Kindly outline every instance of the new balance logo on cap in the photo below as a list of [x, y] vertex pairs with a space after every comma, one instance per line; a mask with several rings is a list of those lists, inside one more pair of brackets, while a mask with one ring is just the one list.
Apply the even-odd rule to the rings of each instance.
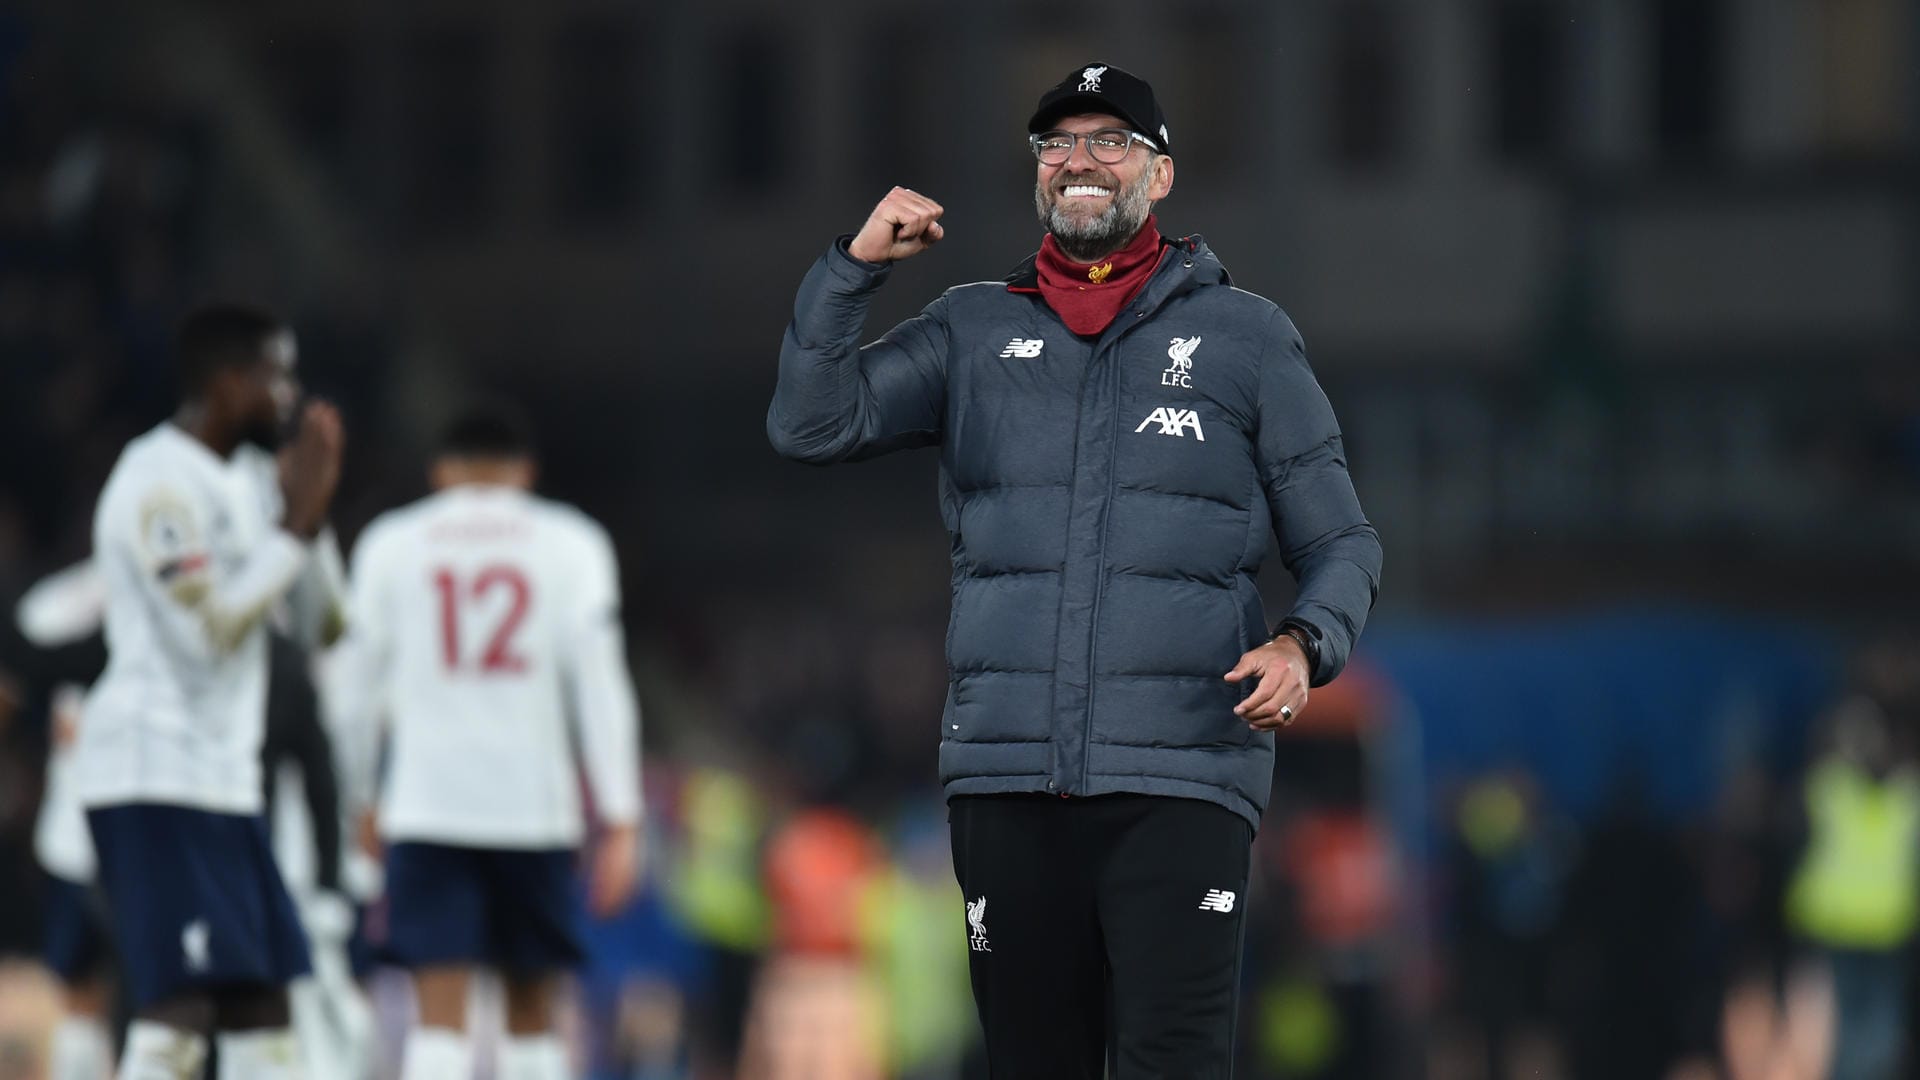
[[999, 355], [1003, 358], [1012, 357], [1031, 358], [1039, 357], [1045, 344], [1043, 339], [1022, 339], [1016, 338], [1011, 340]]
[[1195, 410], [1158, 407], [1135, 429], [1135, 433], [1143, 432], [1150, 424], [1158, 423], [1160, 427], [1158, 433], [1183, 438], [1186, 430], [1191, 429], [1197, 441], [1205, 441], [1203, 432]]
[[1198, 909], [1223, 913], [1231, 913], [1234, 908], [1236, 895], [1233, 891], [1216, 890], [1208, 890]]

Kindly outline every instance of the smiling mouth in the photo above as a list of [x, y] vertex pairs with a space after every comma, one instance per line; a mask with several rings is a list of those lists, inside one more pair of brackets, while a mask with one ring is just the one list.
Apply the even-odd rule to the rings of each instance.
[[1061, 197], [1071, 199], [1108, 197], [1112, 195], [1112, 189], [1103, 186], [1083, 184], [1064, 185], [1061, 189]]

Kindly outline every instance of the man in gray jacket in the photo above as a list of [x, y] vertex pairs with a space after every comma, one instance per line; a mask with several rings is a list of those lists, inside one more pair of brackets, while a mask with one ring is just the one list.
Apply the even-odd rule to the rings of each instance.
[[[1250, 843], [1272, 785], [1273, 728], [1291, 722], [1345, 663], [1377, 592], [1381, 547], [1353, 492], [1337, 424], [1288, 317], [1268, 300], [1237, 289], [1200, 237], [1163, 238], [1151, 210], [1174, 184], [1170, 131], [1150, 85], [1121, 69], [1100, 62], [1077, 68], [1042, 96], [1029, 125], [1043, 246], [1005, 281], [957, 286], [870, 345], [858, 347], [870, 299], [893, 262], [919, 254], [943, 237], [938, 203], [895, 187], [855, 235], [838, 240], [805, 276], [784, 342], [767, 432], [782, 455], [821, 465], [925, 445], [941, 448], [940, 497], [953, 555], [949, 698], [941, 721], [940, 770], [949, 802], [956, 872], [966, 899], [973, 985], [995, 1077], [1100, 1078], [1109, 1059], [1113, 1078], [1229, 1076]], [[1291, 611], [1270, 631], [1254, 577], [1274, 542], [1299, 587]]]

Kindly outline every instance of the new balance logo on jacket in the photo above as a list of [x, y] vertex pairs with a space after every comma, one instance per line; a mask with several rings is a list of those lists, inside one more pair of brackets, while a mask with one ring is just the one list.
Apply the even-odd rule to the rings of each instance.
[[999, 355], [1003, 358], [1013, 357], [1026, 358], [1035, 358], [1040, 355], [1045, 343], [1043, 339], [1027, 339], [1013, 338]]

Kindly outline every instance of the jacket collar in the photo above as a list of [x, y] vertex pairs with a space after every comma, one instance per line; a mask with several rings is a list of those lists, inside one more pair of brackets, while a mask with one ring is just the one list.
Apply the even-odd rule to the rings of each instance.
[[[1171, 298], [1208, 285], [1231, 285], [1231, 277], [1198, 233], [1182, 237], [1162, 237], [1169, 249], [1139, 297], [1130, 306], [1154, 310]], [[1039, 295], [1037, 252], [1025, 259], [1002, 280], [1010, 292]]]

